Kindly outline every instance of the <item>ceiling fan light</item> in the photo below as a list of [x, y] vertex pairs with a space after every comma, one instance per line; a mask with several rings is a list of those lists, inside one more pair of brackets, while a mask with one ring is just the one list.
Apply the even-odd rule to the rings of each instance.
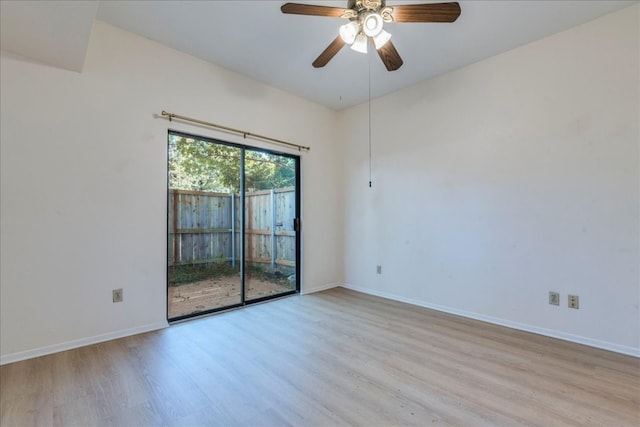
[[383, 29], [384, 22], [382, 16], [377, 13], [373, 12], [365, 15], [365, 16], [362, 22], [363, 31], [367, 36], [374, 37], [378, 35]]
[[349, 45], [353, 44], [359, 31], [359, 27], [357, 22], [352, 21], [340, 27], [339, 32], [340, 36], [345, 43]]
[[359, 33], [355, 39], [355, 40], [351, 46], [351, 49], [358, 52], [367, 54], [367, 48], [368, 40], [367, 36], [362, 33]]
[[391, 34], [384, 30], [382, 30], [378, 35], [373, 38], [376, 50], [382, 48], [391, 38]]

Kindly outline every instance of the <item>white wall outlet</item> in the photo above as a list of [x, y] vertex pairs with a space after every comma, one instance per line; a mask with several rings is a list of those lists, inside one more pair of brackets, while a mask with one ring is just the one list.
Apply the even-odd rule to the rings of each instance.
[[571, 308], [575, 309], [579, 309], [579, 296], [575, 295], [568, 295], [568, 307]]
[[549, 304], [559, 306], [560, 302], [560, 296], [558, 292], [550, 291], [549, 294]]
[[121, 288], [117, 289], [115, 289], [112, 291], [112, 295], [113, 303], [122, 302], [123, 300], [123, 289]]
[[376, 270], [377, 274], [382, 274], [382, 267], [381, 265], [377, 265]]

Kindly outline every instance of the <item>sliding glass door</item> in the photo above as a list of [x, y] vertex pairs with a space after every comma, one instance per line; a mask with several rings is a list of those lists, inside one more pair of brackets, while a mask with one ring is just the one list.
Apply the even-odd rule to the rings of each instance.
[[299, 157], [292, 156], [170, 131], [168, 141], [168, 320], [178, 320], [297, 292], [299, 288], [299, 237], [297, 227], [299, 219]]
[[296, 180], [297, 159], [279, 154], [250, 150], [245, 150], [245, 171], [270, 171], [257, 173], [251, 177], [245, 173], [245, 185], [247, 190], [244, 194], [245, 226], [244, 231], [245, 253], [245, 297], [247, 301], [261, 300], [276, 295], [296, 290], [297, 284], [296, 268], [297, 264], [297, 243], [296, 234], [297, 202]]

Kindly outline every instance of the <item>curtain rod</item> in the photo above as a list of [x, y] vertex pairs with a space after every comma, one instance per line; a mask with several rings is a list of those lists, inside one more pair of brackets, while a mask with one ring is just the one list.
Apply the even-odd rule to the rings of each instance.
[[171, 121], [175, 118], [180, 120], [187, 121], [235, 133], [242, 135], [245, 139], [249, 137], [262, 140], [268, 142], [284, 145], [296, 148], [300, 151], [304, 150], [309, 151], [311, 147], [296, 144], [257, 134], [216, 124], [209, 122], [180, 115], [168, 112], [164, 110], [160, 113], [164, 116], [168, 117], [169, 121]]

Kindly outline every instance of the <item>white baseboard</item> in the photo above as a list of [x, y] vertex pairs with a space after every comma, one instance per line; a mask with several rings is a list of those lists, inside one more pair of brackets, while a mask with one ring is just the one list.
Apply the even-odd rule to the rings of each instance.
[[384, 292], [377, 291], [354, 285], [344, 283], [339, 286], [352, 290], [392, 300], [406, 303], [468, 318], [537, 334], [593, 347], [640, 358], [640, 349], [616, 344], [581, 336], [558, 331], [510, 321], [480, 314], [429, 303], [419, 300], [400, 296]]
[[161, 329], [168, 327], [168, 322], [160, 322], [158, 323], [117, 331], [86, 338], [79, 339], [20, 352], [0, 356], [0, 365], [16, 362], [59, 352], [81, 347], [120, 338]]
[[326, 284], [313, 287], [308, 289], [306, 288], [301, 290], [300, 294], [305, 295], [309, 294], [326, 290], [337, 287], [342, 286], [342, 284], [340, 283], [329, 283], [331, 284]]

